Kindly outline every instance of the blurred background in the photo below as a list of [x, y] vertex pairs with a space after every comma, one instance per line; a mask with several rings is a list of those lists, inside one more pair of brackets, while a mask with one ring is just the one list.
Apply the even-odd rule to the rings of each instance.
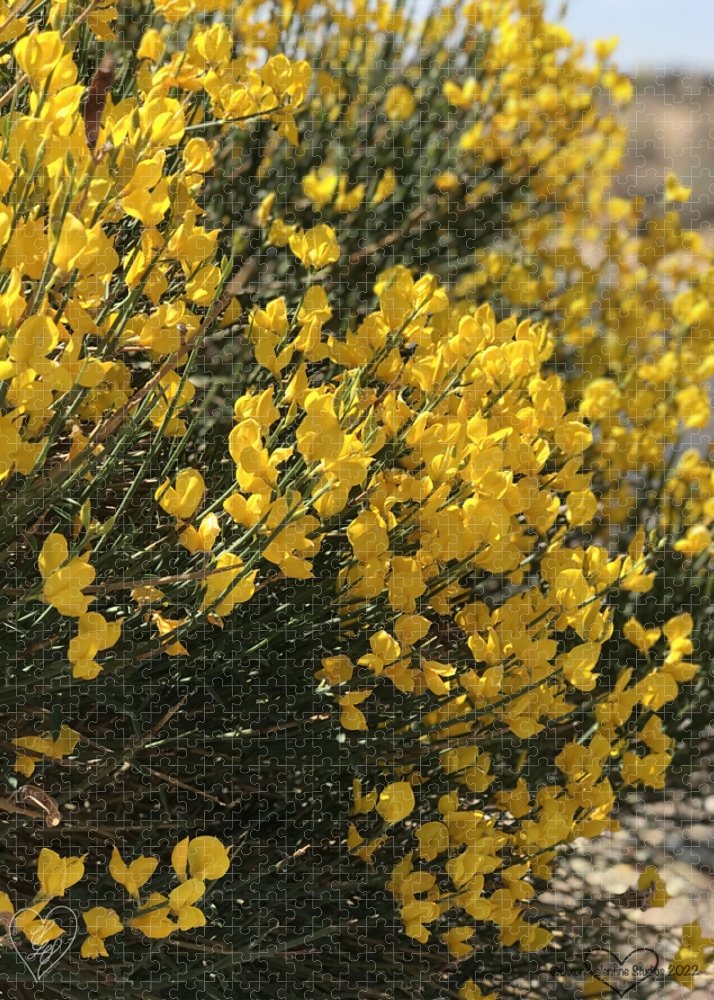
[[630, 132], [630, 143], [625, 172], [620, 181], [623, 191], [641, 195], [649, 200], [660, 199], [665, 172], [674, 171], [694, 192], [682, 214], [686, 225], [703, 231], [714, 244], [714, 0], [567, 0], [554, 0], [550, 6], [551, 13], [563, 13], [563, 19], [575, 38], [583, 41], [617, 36], [620, 41], [614, 61], [635, 80], [636, 96], [626, 116]]
[[[595, 38], [617, 35], [620, 39], [620, 64], [632, 72], [662, 69], [684, 69], [701, 72], [705, 77], [713, 68], [714, 4], [707, 0], [598, 0], [567, 0], [564, 19], [576, 36]], [[559, 9], [556, 1], [552, 9]]]
[[[624, 114], [629, 133], [628, 155], [619, 183], [623, 193], [642, 195], [649, 203], [661, 202], [665, 175], [673, 171], [694, 193], [682, 210], [683, 221], [714, 246], [714, 0], [560, 0], [548, 4], [549, 13], [560, 17], [576, 39], [586, 42], [615, 36], [620, 39], [613, 61], [634, 80], [635, 98]], [[697, 794], [696, 779], [690, 793], [663, 794], [661, 801], [644, 804], [617, 835], [601, 838], [594, 852], [592, 865], [585, 864], [581, 874], [586, 884], [616, 893], [633, 886], [633, 861], [655, 863], [664, 875], [671, 901], [663, 909], [632, 913], [632, 934], [628, 946], [659, 948], [659, 943], [678, 922], [698, 918], [709, 933], [714, 933], [714, 837], [712, 833], [714, 795]], [[665, 995], [672, 1000], [714, 1000], [714, 977], [692, 993], [673, 985]], [[690, 443], [701, 445], [712, 440], [712, 428]]]

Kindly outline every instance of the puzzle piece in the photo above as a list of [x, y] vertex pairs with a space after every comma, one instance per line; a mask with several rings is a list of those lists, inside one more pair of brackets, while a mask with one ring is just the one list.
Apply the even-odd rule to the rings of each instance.
[[682, 74], [632, 81], [616, 68], [611, 41], [581, 46], [538, 0], [456, 5], [239, 3], [234, 0], [143, 0], [137, 6], [21, 3], [0, 9], [0, 396], [4, 647], [0, 995], [284, 998], [549, 998], [710, 995], [714, 933], [710, 892], [712, 560], [714, 481], [711, 468], [712, 262], [708, 236], [710, 82]]

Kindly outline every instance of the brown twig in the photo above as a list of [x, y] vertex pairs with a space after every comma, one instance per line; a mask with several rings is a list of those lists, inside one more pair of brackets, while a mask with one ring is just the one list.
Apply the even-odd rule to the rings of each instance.
[[[70, 33], [85, 22], [100, 2], [100, 0], [92, 0], [86, 9], [74, 19], [70, 25], [62, 35], [62, 39], [65, 40], [69, 37]], [[29, 78], [27, 74], [22, 73], [13, 85], [0, 98], [0, 109], [10, 102], [18, 91], [28, 82]]]
[[110, 54], [103, 58], [98, 67], [91, 82], [84, 105], [83, 114], [87, 143], [90, 150], [95, 151], [102, 116], [106, 103], [108, 93], [116, 79], [116, 63]]

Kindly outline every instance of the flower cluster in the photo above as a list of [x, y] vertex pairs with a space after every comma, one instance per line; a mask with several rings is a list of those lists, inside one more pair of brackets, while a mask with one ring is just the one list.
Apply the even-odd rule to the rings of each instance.
[[[112, 908], [97, 905], [81, 914], [87, 934], [81, 945], [81, 956], [86, 959], [109, 957], [105, 940], [122, 932], [126, 927], [139, 932], [148, 938], [165, 938], [177, 930], [187, 931], [205, 925], [205, 913], [196, 905], [206, 894], [206, 881], [220, 879], [227, 873], [230, 863], [228, 851], [215, 837], [201, 836], [192, 839], [186, 838], [174, 846], [171, 857], [172, 867], [179, 884], [166, 896], [156, 892], [149, 893], [142, 900], [141, 891], [159, 866], [159, 858], [143, 855], [127, 865], [115, 846], [108, 869], [116, 883], [124, 888], [134, 908], [130, 916], [121, 916]], [[37, 873], [40, 889], [28, 905], [16, 912], [10, 897], [5, 893], [0, 893], [0, 908], [8, 923], [15, 928], [35, 947], [40, 947], [60, 938], [66, 931], [52, 916], [43, 917], [42, 912], [56, 900], [64, 898], [70, 888], [85, 878], [85, 856], [65, 857], [45, 847], [39, 854]]]
[[[312, 960], [305, 982], [340, 958], [340, 947], [318, 951], [325, 921], [306, 917], [309, 878], [320, 907], [358, 905], [365, 868], [392, 897], [405, 950], [393, 963], [408, 978], [414, 941], [434, 958], [434, 988], [471, 1000], [492, 995], [467, 956], [508, 955], [508, 968], [566, 948], [562, 921], [536, 908], [563, 851], [617, 827], [617, 810], [631, 794], [663, 789], [677, 745], [673, 709], [703, 677], [697, 583], [711, 567], [714, 481], [709, 457], [679, 447], [686, 433], [709, 424], [708, 381], [714, 372], [712, 259], [668, 204], [689, 196], [675, 177], [664, 178], [662, 211], [613, 196], [611, 182], [625, 140], [615, 113], [632, 89], [611, 63], [612, 44], [597, 43], [593, 59], [532, 0], [438, 6], [418, 25], [397, 4], [157, 0], [129, 30], [125, 7], [56, 5], [4, 17], [0, 69], [0, 476], [6, 517], [0, 528], [8, 753], [1, 817], [18, 857], [34, 852], [40, 822], [68, 839], [39, 850], [37, 895], [0, 905], [34, 948], [63, 935], [48, 906], [74, 888], [87, 932], [80, 956], [106, 961], [124, 982], [114, 936], [139, 965], [142, 939], [176, 944], [206, 923], [207, 892], [228, 872], [232, 848], [248, 840], [230, 890], [217, 889], [214, 957], [186, 944], [182, 962], [236, 960], [245, 991], [251, 963], [274, 966]], [[101, 898], [83, 877], [100, 835], [112, 852]], [[704, 969], [709, 941], [688, 924], [679, 954]], [[172, 848], [170, 873], [143, 849], [157, 838]], [[667, 886], [647, 868], [641, 885], [663, 906]], [[676, 578], [693, 589], [663, 600], [662, 583]], [[123, 31], [132, 44], [118, 61], [108, 54]], [[350, 912], [329, 921], [338, 930], [359, 919]]]

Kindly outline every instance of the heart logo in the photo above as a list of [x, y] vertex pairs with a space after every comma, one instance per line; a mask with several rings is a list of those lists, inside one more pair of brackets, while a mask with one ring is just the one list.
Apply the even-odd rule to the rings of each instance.
[[24, 913], [36, 913], [32, 906], [16, 911], [8, 925], [8, 936], [12, 946], [35, 983], [39, 983], [59, 962], [66, 953], [70, 950], [79, 930], [79, 922], [75, 913], [67, 906], [59, 905], [42, 912], [42, 919], [53, 919], [65, 931], [60, 937], [41, 945], [32, 945], [17, 927], [17, 919]]
[[590, 974], [606, 986], [615, 994], [621, 998], [654, 975], [659, 967], [659, 956], [650, 948], [636, 948], [621, 959], [610, 950], [603, 948], [592, 954], [603, 956], [594, 964], [591, 960], [587, 963]]

